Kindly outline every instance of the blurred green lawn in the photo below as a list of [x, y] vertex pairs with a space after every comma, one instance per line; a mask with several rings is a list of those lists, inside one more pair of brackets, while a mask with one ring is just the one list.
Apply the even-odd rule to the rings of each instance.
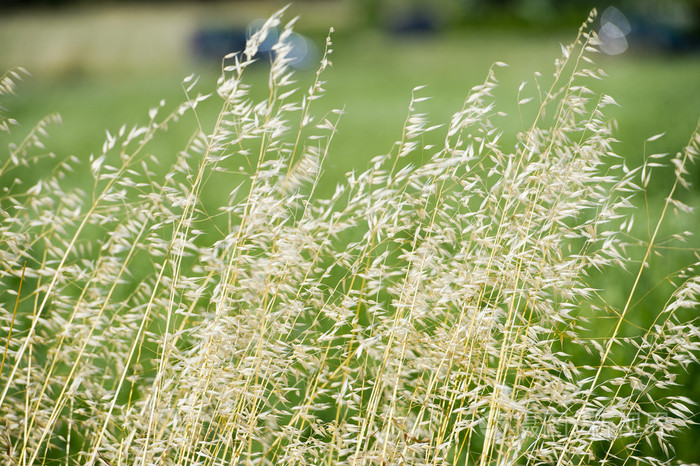
[[[518, 87], [523, 80], [532, 83], [534, 71], [541, 71], [545, 83], [553, 73], [553, 61], [560, 56], [560, 43], [572, 42], [577, 31], [542, 33], [480, 30], [447, 33], [429, 36], [392, 36], [376, 31], [355, 31], [342, 26], [334, 37], [333, 67], [325, 74], [327, 96], [317, 103], [316, 116], [338, 107], [345, 110], [326, 165], [322, 194], [332, 192], [334, 184], [350, 170], [363, 170], [372, 156], [389, 151], [401, 132], [413, 87], [428, 85], [419, 95], [433, 97], [420, 105], [434, 125], [448, 123], [451, 114], [459, 109], [469, 89], [483, 81], [493, 61], [506, 62], [510, 67], [496, 69], [501, 84], [495, 94], [496, 108], [512, 115], [504, 120], [504, 143], [512, 142], [521, 125], [516, 103]], [[60, 112], [64, 125], [50, 128], [46, 146], [61, 159], [71, 154], [86, 162], [91, 153], [100, 153], [106, 130], [117, 131], [120, 126], [147, 122], [149, 109], [165, 99], [170, 109], [185, 99], [180, 80], [194, 70], [201, 75], [199, 90], [212, 91], [220, 65], [200, 63], [186, 56], [178, 63], [142, 61], [142, 66], [100, 68], [75, 64], [57, 70], [29, 69], [33, 74], [19, 86], [18, 95], [3, 99], [6, 113], [20, 121], [19, 135], [47, 113]], [[677, 152], [686, 144], [700, 117], [700, 61], [696, 55], [627, 54], [615, 57], [598, 56], [598, 63], [610, 77], [601, 82], [591, 83], [594, 89], [611, 95], [621, 106], [610, 110], [609, 116], [617, 121], [617, 152], [626, 158], [629, 167], [641, 164], [645, 153]], [[194, 126], [181, 125], [168, 133], [149, 149], [167, 166], [189, 137]], [[335, 25], [331, 15], [323, 26], [317, 16], [312, 27], [306, 26], [303, 14], [298, 26], [322, 47], [325, 27]], [[684, 260], [692, 262], [692, 252], [686, 250], [665, 261], [668, 268], [651, 278], [646, 286], [652, 287]], [[267, 83], [265, 65], [251, 69], [251, 83], [258, 83], [253, 95], [265, 96]], [[685, 201], [700, 208], [700, 169], [692, 167], [693, 191], [683, 195]], [[660, 177], [650, 187], [653, 206], [667, 195], [668, 178]], [[697, 219], [685, 216], [672, 220], [674, 228], [699, 232]], [[681, 453], [686, 460], [700, 460], [691, 442], [684, 442]], [[214, 101], [202, 107], [204, 121], [210, 121], [217, 115]], [[314, 70], [299, 72], [299, 86], [305, 90], [314, 74]], [[697, 378], [690, 375], [683, 380], [691, 393], [700, 394]], [[0, 55], [0, 66], [9, 67], [7, 56], [17, 60], [17, 54]], [[645, 146], [645, 139], [662, 132], [666, 136]], [[68, 12], [55, 21], [77, 21]], [[101, 31], [118, 41], [119, 31]], [[38, 15], [36, 27], [42, 27], [47, 18]], [[0, 27], [0, 37], [11, 50], [14, 44], [6, 40]], [[525, 89], [526, 95], [535, 95], [534, 86]], [[618, 292], [625, 293], [624, 277]], [[31, 178], [40, 178], [42, 173], [27, 174]], [[293, 5], [289, 17], [297, 14]]]
[[[392, 36], [376, 32], [340, 33], [334, 37], [333, 67], [325, 74], [328, 95], [315, 106], [320, 115], [332, 108], [345, 108], [326, 169], [329, 180], [336, 180], [352, 169], [362, 170], [371, 156], [387, 151], [400, 135], [412, 89], [420, 84], [428, 86], [419, 95], [432, 97], [418, 108], [429, 113], [431, 122], [437, 124], [447, 123], [451, 114], [460, 108], [469, 89], [483, 81], [490, 65], [496, 61], [506, 62], [510, 67], [496, 69], [500, 84], [495, 96], [497, 108], [512, 115], [503, 120], [504, 142], [513, 142], [512, 135], [521, 129], [517, 106], [517, 89], [522, 80], [530, 83], [523, 93], [534, 96], [533, 73], [539, 70], [545, 83], [553, 71], [553, 62], [560, 54], [560, 44], [572, 41], [576, 31], [547, 35], [510, 32], [475, 31], [422, 37]], [[184, 99], [180, 80], [192, 71], [201, 74], [200, 90], [212, 90], [218, 72], [219, 64], [206, 65], [189, 60], [191, 70], [168, 66], [163, 70], [149, 68], [118, 73], [91, 72], [79, 69], [58, 74], [35, 72], [20, 87], [19, 96], [5, 99], [4, 106], [26, 128], [48, 113], [57, 112], [63, 117], [63, 127], [52, 130], [48, 146], [59, 156], [73, 154], [84, 160], [101, 148], [105, 130], [147, 121], [147, 111], [164, 98], [171, 109]], [[667, 56], [653, 54], [647, 55], [599, 56], [598, 62], [610, 77], [591, 86], [612, 96], [621, 106], [610, 110], [609, 116], [617, 121], [618, 152], [629, 160], [629, 165], [638, 165], [643, 158], [645, 138], [665, 131], [665, 137], [648, 146], [647, 153], [676, 152], [686, 143], [700, 116], [700, 59], [690, 55]], [[266, 88], [265, 66], [251, 70], [250, 82], [259, 81], [258, 95], [263, 96]], [[190, 134], [169, 134], [175, 141], [163, 141], [166, 149], [176, 150]], [[299, 72], [300, 88], [308, 85], [313, 71]], [[316, 43], [323, 44], [322, 37], [316, 36]], [[210, 112], [217, 111], [212, 102]]]

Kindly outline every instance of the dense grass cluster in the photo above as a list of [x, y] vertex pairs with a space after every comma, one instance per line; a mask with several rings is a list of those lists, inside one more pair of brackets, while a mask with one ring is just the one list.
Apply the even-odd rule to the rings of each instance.
[[[280, 25], [281, 11], [250, 39], [245, 52], [227, 57], [214, 93], [201, 95], [194, 77], [185, 79], [186, 101], [169, 115], [161, 107], [151, 110], [147, 124], [108, 134], [101, 153], [90, 159], [91, 189], [77, 188], [71, 174], [79, 159], [60, 160], [51, 173], [29, 188], [21, 183], [29, 168], [48, 163], [42, 139], [51, 118], [17, 140], [14, 120], [2, 119], [2, 136], [11, 141], [2, 169], [0, 336], [4, 345], [0, 399], [2, 464], [469, 464], [597, 464], [603, 462], [661, 464], [673, 456], [672, 437], [691, 422], [694, 402], [671, 391], [677, 373], [697, 364], [700, 334], [694, 314], [700, 298], [700, 279], [692, 263], [668, 277], [675, 289], [649, 326], [629, 325], [640, 282], [670, 210], [690, 211], [674, 195], [687, 185], [688, 168], [700, 145], [697, 129], [686, 148], [673, 157], [654, 155], [644, 167], [630, 168], [614, 152], [612, 131], [603, 111], [615, 100], [589, 91], [585, 82], [602, 77], [590, 58], [597, 44], [588, 19], [556, 65], [552, 84], [531, 90], [539, 109], [511, 148], [499, 144], [501, 114], [491, 99], [498, 63], [445, 126], [430, 126], [421, 109], [421, 88], [415, 89], [403, 131], [391, 152], [375, 157], [365, 171], [350, 173], [329, 198], [319, 197], [317, 188], [342, 111], [316, 116], [312, 104], [324, 94], [322, 72], [330, 65], [330, 39], [315, 80], [304, 94], [297, 90], [287, 56], [293, 21], [283, 28], [269, 72], [269, 97], [253, 102], [245, 74], [269, 28]], [[672, 166], [675, 180], [646, 242], [630, 241], [636, 195], [645, 191], [653, 167]], [[186, 117], [195, 126], [190, 141], [169, 166], [149, 152], [149, 143]], [[633, 281], [622, 302], [609, 302], [590, 280], [591, 275], [627, 270]], [[211, 128], [199, 110], [214, 99], [222, 104]], [[1, 81], [0, 94], [10, 94], [21, 73], [12, 70]]]

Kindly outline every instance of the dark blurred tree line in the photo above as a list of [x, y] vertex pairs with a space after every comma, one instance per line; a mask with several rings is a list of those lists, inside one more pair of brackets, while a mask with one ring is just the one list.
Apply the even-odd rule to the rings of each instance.
[[[165, 4], [170, 3], [182, 3], [182, 1], [164, 0], [87, 0], [0, 0], [0, 6], [4, 8], [17, 9], [46, 8], [56, 8], [72, 6], [84, 6], [118, 4], [130, 3], [134, 4], [139, 3]], [[218, 0], [197, 0], [198, 3], [210, 3]]]
[[[329, 3], [346, 1], [354, 4], [361, 22], [369, 26], [398, 30], [430, 30], [450, 28], [501, 27], [558, 28], [569, 29], [580, 24], [594, 6], [600, 11], [611, 5], [653, 18], [668, 18], [689, 24], [694, 28], [700, 27], [700, 0], [293, 0], [297, 3]], [[58, 8], [72, 6], [96, 6], [127, 3], [176, 4], [189, 1], [185, 0], [0, 0], [4, 12], [23, 9], [42, 8]], [[189, 0], [192, 3], [215, 3], [223, 0]], [[242, 0], [226, 0], [231, 3]], [[266, 0], [256, 0], [263, 4]]]
[[437, 27], [504, 27], [559, 28], [568, 29], [579, 25], [594, 7], [600, 12], [611, 5], [631, 13], [659, 19], [689, 23], [696, 27], [700, 24], [700, 0], [428, 0], [355, 0], [361, 8], [368, 24], [395, 27], [411, 27], [410, 23], [426, 25], [430, 22]]

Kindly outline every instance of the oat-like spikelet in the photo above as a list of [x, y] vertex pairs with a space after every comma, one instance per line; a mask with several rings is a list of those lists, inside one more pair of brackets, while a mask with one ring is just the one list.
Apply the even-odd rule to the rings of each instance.
[[[604, 76], [591, 59], [597, 41], [589, 18], [558, 61], [550, 88], [541, 93], [536, 114], [515, 138], [502, 138], [503, 117], [492, 97], [501, 63], [488, 70], [484, 83], [470, 90], [462, 107], [443, 125], [433, 125], [421, 108], [425, 90], [418, 86], [412, 94], [404, 127], [394, 146], [364, 169], [349, 174], [329, 198], [320, 198], [317, 188], [342, 111], [317, 116], [313, 103], [325, 93], [322, 73], [331, 63], [330, 37], [313, 83], [304, 94], [297, 90], [290, 64], [294, 20], [282, 26], [282, 10], [252, 36], [243, 52], [226, 56], [215, 88], [203, 94], [195, 77], [184, 79], [185, 101], [168, 114], [163, 103], [149, 112], [146, 124], [107, 134], [101, 152], [89, 159], [90, 191], [73, 188], [63, 179], [80, 161], [58, 161], [53, 171], [28, 187], [8, 182], [0, 202], [0, 283], [7, 292], [0, 300], [0, 335], [3, 347], [0, 387], [3, 464], [432, 464], [596, 464], [615, 461], [662, 465], [673, 454], [671, 438], [692, 422], [694, 401], [670, 391], [679, 372], [697, 364], [700, 334], [694, 314], [700, 300], [697, 262], [665, 278], [675, 286], [653, 321], [640, 324], [632, 318], [651, 254], [659, 253], [660, 229], [671, 209], [691, 212], [675, 195], [688, 185], [689, 167], [700, 146], [698, 129], [683, 152], [667, 160], [657, 155], [643, 167], [630, 170], [613, 151], [614, 136], [605, 111], [615, 100], [592, 92], [586, 82]], [[652, 170], [667, 162], [676, 177], [647, 241], [634, 241], [633, 217]], [[17, 168], [46, 162], [43, 140], [50, 117], [17, 142], [12, 118], [2, 117], [0, 136], [10, 140], [0, 179], [11, 180]], [[205, 99], [221, 105], [210, 128], [197, 118], [189, 141], [163, 172], [148, 145], [188, 115], [199, 116]], [[259, 47], [273, 28], [281, 28], [266, 82], [267, 97], [255, 102], [245, 79]], [[600, 271], [625, 271], [635, 278], [622, 303], [609, 301], [593, 276]], [[12, 71], [0, 78], [0, 97], [11, 92], [23, 72]], [[524, 84], [519, 90], [520, 105], [535, 104]], [[426, 135], [442, 134], [439, 145], [425, 145]]]

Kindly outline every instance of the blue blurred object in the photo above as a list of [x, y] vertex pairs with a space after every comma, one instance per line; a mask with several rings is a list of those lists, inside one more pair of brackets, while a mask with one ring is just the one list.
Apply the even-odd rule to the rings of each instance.
[[697, 31], [687, 31], [672, 24], [661, 21], [655, 17], [631, 14], [629, 18], [632, 27], [629, 37], [631, 43], [637, 47], [652, 48], [663, 50], [676, 52], [693, 50], [697, 50], [700, 45], [700, 43]]
[[436, 32], [440, 27], [437, 20], [435, 12], [427, 6], [404, 9], [403, 11], [389, 11], [386, 13], [385, 26], [390, 32], [397, 34], [423, 34]]
[[220, 61], [225, 54], [232, 52], [243, 51], [245, 48], [247, 37], [246, 31], [224, 28], [217, 29], [201, 29], [197, 31], [192, 39], [192, 44], [193, 52], [197, 58], [205, 60], [215, 60]]
[[659, 2], [651, 0], [631, 2], [616, 2], [620, 5], [610, 6], [604, 9], [600, 17], [600, 27], [598, 32], [601, 43], [601, 51], [613, 55], [624, 52], [628, 48], [638, 51], [686, 52], [700, 50], [700, 7], [692, 8], [691, 4], [680, 2]]
[[[194, 55], [199, 59], [220, 61], [225, 55], [234, 52], [243, 52], [246, 46], [246, 40], [263, 26], [264, 20], [257, 20], [250, 23], [246, 30], [231, 28], [203, 28], [198, 30], [192, 38], [192, 47]], [[311, 65], [318, 57], [318, 52], [314, 43], [307, 38], [297, 33], [293, 33], [286, 38], [290, 47], [288, 55], [290, 66], [297, 68], [305, 68]], [[268, 62], [274, 59], [275, 55], [274, 46], [277, 42], [279, 37], [278, 31], [273, 28], [268, 31], [267, 37], [259, 46], [256, 58]]]

